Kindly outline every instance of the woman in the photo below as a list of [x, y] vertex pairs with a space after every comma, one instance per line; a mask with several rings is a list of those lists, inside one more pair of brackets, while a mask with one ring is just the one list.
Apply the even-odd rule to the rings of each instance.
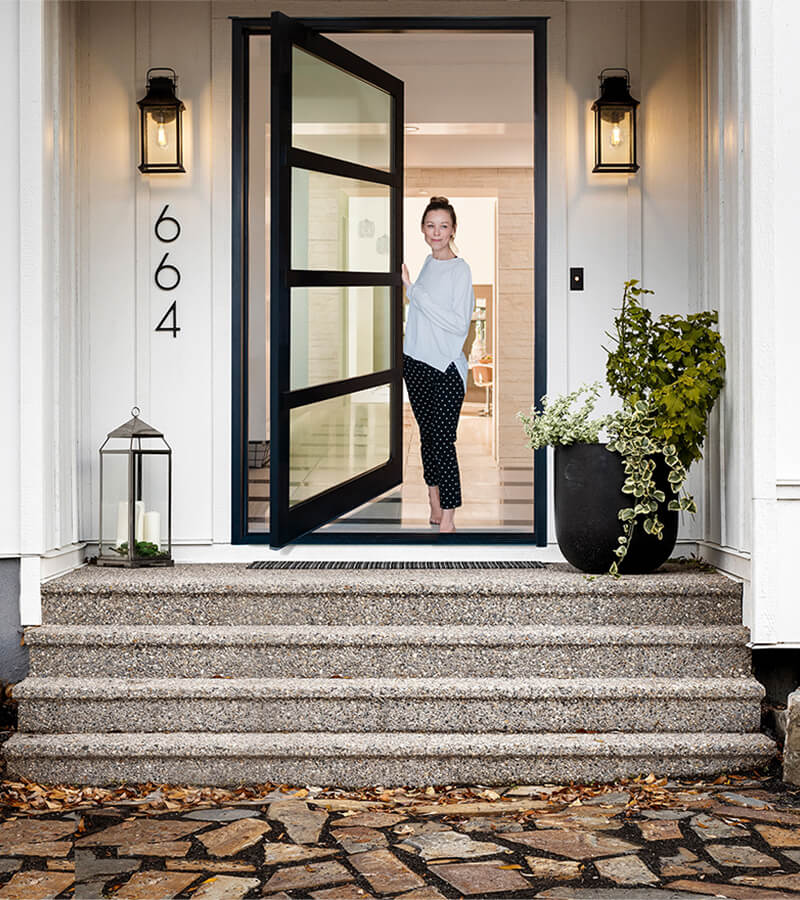
[[423, 214], [421, 228], [425, 240], [432, 252], [427, 256], [416, 281], [412, 284], [406, 264], [402, 265], [402, 277], [409, 304], [403, 351], [404, 377], [413, 412], [419, 427], [424, 478], [428, 486], [431, 524], [439, 524], [441, 533], [453, 533], [455, 509], [461, 505], [460, 477], [455, 447], [458, 422], [465, 393], [468, 367], [463, 350], [475, 304], [470, 266], [455, 253], [456, 213], [446, 197], [432, 197]]

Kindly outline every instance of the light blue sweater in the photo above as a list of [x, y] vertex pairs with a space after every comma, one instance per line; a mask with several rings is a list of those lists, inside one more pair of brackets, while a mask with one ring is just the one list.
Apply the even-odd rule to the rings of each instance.
[[454, 362], [466, 386], [468, 366], [463, 350], [463, 345], [468, 333], [475, 304], [471, 270], [467, 262], [459, 256], [445, 261], [428, 254], [415, 282], [405, 289], [410, 302], [406, 326], [403, 353], [443, 372]]

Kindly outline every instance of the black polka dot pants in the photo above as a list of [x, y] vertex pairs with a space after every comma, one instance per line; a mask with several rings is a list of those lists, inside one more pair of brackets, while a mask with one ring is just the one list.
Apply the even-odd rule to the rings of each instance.
[[460, 476], [455, 446], [459, 417], [465, 393], [464, 385], [460, 374], [454, 363], [450, 364], [445, 372], [404, 354], [403, 359], [403, 373], [412, 409], [419, 427], [424, 478], [427, 485], [439, 487], [440, 502], [442, 509], [454, 509], [461, 505]]

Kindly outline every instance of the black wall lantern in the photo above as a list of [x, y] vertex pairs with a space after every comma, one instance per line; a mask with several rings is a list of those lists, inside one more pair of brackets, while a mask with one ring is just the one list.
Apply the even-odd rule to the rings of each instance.
[[[592, 172], [634, 173], [639, 169], [637, 162], [636, 109], [640, 103], [630, 95], [630, 75], [627, 69], [622, 68], [614, 69], [608, 68], [601, 71], [599, 78], [601, 87], [600, 96], [592, 106], [595, 117], [595, 164]], [[609, 72], [624, 72], [624, 75], [605, 75]]]
[[[147, 73], [147, 93], [137, 104], [140, 111], [140, 171], [144, 173], [172, 173], [183, 172], [182, 115], [184, 104], [176, 95], [177, 76], [172, 68], [150, 68]], [[151, 76], [152, 72], [168, 72], [172, 75]]]

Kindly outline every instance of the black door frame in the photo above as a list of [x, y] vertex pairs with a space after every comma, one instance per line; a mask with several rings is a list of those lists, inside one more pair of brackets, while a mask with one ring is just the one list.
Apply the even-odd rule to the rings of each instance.
[[[270, 544], [269, 532], [249, 533], [247, 529], [248, 491], [247, 452], [248, 370], [248, 129], [249, 67], [249, 36], [270, 34], [270, 18], [232, 18], [232, 448], [232, 544]], [[547, 17], [338, 17], [332, 18], [296, 17], [304, 25], [327, 34], [340, 33], [427, 30], [532, 32], [534, 44], [534, 393], [537, 406], [547, 387]], [[547, 545], [547, 457], [545, 448], [534, 452], [534, 527], [532, 532], [460, 532], [446, 536], [448, 543], [501, 543]], [[328, 533], [314, 532], [296, 540], [300, 543], [432, 543], [440, 539], [435, 532], [398, 532], [393, 534], [372, 532]]]

